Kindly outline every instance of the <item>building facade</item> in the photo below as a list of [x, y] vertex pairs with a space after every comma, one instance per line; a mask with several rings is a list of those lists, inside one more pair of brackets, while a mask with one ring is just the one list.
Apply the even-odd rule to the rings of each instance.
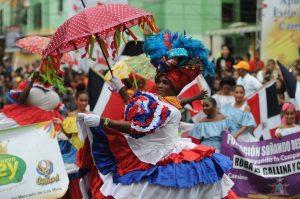
[[29, 63], [41, 58], [20, 50], [19, 48], [15, 46], [15, 41], [25, 36], [32, 35], [48, 36], [52, 35], [55, 31], [68, 17], [67, 7], [69, 2], [65, 0], [2, 0], [0, 3], [0, 57], [7, 56], [16, 64], [19, 62], [19, 64]]
[[242, 55], [249, 51], [249, 46], [253, 48], [255, 40], [255, 31], [238, 33], [232, 32], [227, 33], [224, 31], [220, 34], [208, 34], [212, 30], [222, 30], [230, 28], [233, 25], [247, 26], [255, 24], [256, 20], [256, 0], [250, 0], [191, 0], [187, 1], [179, 0], [129, 0], [129, 4], [152, 12], [156, 19], [158, 27], [162, 30], [166, 30], [182, 32], [185, 30], [187, 34], [202, 39], [206, 46], [215, 54], [220, 51], [220, 46], [224, 43], [228, 44], [233, 47], [234, 54]]

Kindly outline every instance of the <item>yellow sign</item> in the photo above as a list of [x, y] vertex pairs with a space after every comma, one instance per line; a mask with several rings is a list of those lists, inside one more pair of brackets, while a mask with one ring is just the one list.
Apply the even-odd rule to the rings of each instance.
[[273, 59], [277, 59], [283, 63], [287, 66], [291, 66], [293, 62], [300, 57], [300, 1], [280, 0], [266, 0], [263, 2], [262, 23], [262, 47], [261, 51], [263, 60]]

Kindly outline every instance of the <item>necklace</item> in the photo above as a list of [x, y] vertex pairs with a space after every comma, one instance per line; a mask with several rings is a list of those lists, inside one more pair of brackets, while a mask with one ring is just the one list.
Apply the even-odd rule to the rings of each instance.
[[172, 105], [178, 109], [181, 109], [182, 108], [181, 103], [181, 102], [177, 97], [173, 96], [168, 96], [164, 97], [160, 96], [159, 97], [160, 100], [168, 103]]

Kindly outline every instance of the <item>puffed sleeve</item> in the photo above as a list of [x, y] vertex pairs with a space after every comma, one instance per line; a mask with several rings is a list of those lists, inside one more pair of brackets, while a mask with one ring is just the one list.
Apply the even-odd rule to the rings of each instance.
[[163, 126], [169, 121], [171, 112], [169, 108], [163, 102], [159, 100], [157, 96], [151, 93], [145, 92], [137, 92], [129, 102], [126, 108], [125, 113], [125, 119], [131, 122], [131, 130], [132, 128], [131, 135], [133, 137], [141, 137], [147, 134], [152, 133], [158, 128]]
[[66, 117], [62, 123], [62, 126], [65, 132], [65, 133], [70, 134], [78, 133], [77, 125], [76, 124], [76, 119], [78, 118], [74, 117]]

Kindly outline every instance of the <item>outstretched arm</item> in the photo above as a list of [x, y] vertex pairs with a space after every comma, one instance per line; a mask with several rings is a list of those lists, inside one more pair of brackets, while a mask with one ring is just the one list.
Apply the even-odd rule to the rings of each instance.
[[27, 87], [25, 88], [19, 96], [17, 100], [19, 104], [24, 104], [26, 101], [30, 93], [30, 91], [32, 87], [35, 80], [39, 78], [39, 72], [35, 71], [33, 76]]
[[78, 120], [84, 120], [85, 124], [90, 127], [96, 127], [100, 125], [103, 127], [106, 127], [111, 128], [118, 131], [129, 134], [131, 131], [131, 123], [128, 121], [121, 121], [111, 120], [108, 118], [100, 118], [100, 116], [98, 115], [92, 114], [78, 113], [77, 121]]
[[246, 126], [242, 126], [235, 136], [234, 135], [235, 139], [238, 139], [239, 136], [243, 134], [243, 132], [247, 130], [249, 128]]
[[130, 96], [128, 95], [126, 87], [125, 86], [123, 87], [119, 90], [119, 93], [124, 103], [127, 104], [127, 103], [130, 99]]
[[187, 98], [179, 98], [181, 102], [182, 107], [183, 106], [194, 101], [195, 100], [201, 100], [205, 98], [206, 96], [207, 98], [207, 92], [206, 90], [202, 90], [200, 93], [200, 94]]
[[106, 127], [111, 128], [118, 131], [128, 134], [130, 133], [131, 129], [131, 122], [127, 121], [121, 121], [111, 120], [107, 118], [101, 118], [100, 121], [100, 125]]
[[128, 102], [130, 98], [127, 92], [126, 86], [125, 86], [121, 80], [113, 76], [111, 82], [111, 86], [113, 90], [111, 91], [117, 91], [120, 95], [124, 103], [127, 104], [127, 102]]

